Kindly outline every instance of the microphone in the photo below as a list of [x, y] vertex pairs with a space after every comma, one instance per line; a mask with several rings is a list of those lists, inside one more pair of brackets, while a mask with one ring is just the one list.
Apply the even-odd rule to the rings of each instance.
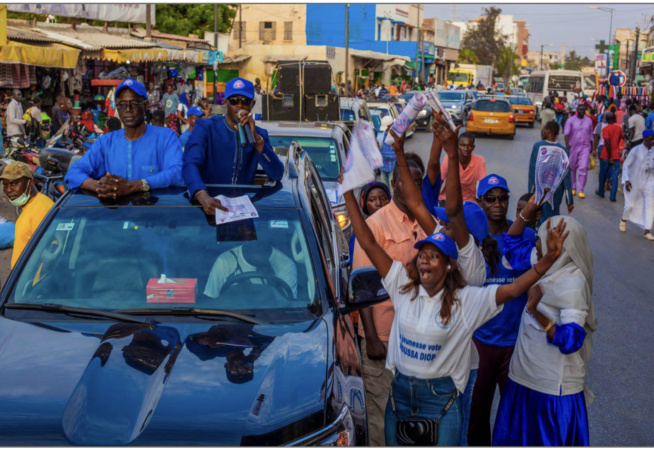
[[[256, 141], [253, 134], [252, 129], [248, 126], [243, 127], [239, 121], [238, 127], [239, 131], [239, 135], [242, 148], [249, 144], [253, 146], [256, 144]], [[243, 110], [239, 110], [238, 114], [239, 120], [242, 114], [247, 112]]]

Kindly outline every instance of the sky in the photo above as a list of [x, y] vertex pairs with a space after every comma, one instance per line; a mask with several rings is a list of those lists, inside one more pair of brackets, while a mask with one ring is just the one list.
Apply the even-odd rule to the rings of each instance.
[[[582, 56], [593, 57], [597, 52], [594, 47], [601, 39], [608, 41], [611, 13], [602, 11], [589, 9], [592, 4], [544, 4], [514, 3], [492, 5], [502, 9], [502, 14], [512, 14], [515, 20], [526, 20], [530, 32], [529, 50], [540, 50], [540, 44], [544, 45], [544, 51], [560, 51], [562, 42], [566, 44], [566, 54], [575, 49]], [[614, 7], [612, 28], [614, 33], [615, 28], [634, 28], [638, 25], [643, 28], [645, 15], [654, 15], [654, 4], [636, 4], [632, 3], [614, 4], [596, 4], [600, 7]], [[458, 3], [456, 7], [456, 21], [466, 21], [481, 16], [483, 8], [492, 4], [466, 4]], [[453, 4], [424, 4], [425, 18], [437, 17], [441, 20], [452, 20]]]

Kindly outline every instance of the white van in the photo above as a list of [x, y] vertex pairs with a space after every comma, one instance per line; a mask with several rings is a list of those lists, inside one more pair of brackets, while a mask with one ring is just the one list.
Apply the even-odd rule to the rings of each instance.
[[551, 92], [555, 92], [559, 95], [565, 95], [570, 103], [574, 99], [574, 92], [583, 93], [584, 81], [581, 71], [561, 70], [549, 70], [547, 71], [535, 71], [531, 73], [525, 91], [534, 104], [537, 118], [542, 108], [543, 99]]

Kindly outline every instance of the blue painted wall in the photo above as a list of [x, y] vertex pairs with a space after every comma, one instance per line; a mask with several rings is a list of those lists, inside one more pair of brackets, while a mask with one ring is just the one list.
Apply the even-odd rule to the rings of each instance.
[[[322, 45], [338, 47], [345, 47], [345, 4], [307, 4], [306, 8], [307, 14], [306, 27], [307, 45]], [[377, 23], [376, 18], [376, 4], [355, 4], [349, 6], [349, 46], [354, 49], [361, 50], [370, 50], [386, 54], [386, 41], [375, 41], [375, 35]], [[415, 60], [416, 56], [416, 41], [390, 41], [388, 47], [390, 54], [405, 56]]]

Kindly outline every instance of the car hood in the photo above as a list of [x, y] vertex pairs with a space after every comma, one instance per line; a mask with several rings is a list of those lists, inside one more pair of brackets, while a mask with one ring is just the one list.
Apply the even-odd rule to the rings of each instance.
[[290, 325], [261, 325], [213, 323], [168, 325], [63, 323], [33, 324], [0, 318], [0, 419], [3, 429], [0, 438], [1, 445], [59, 445], [71, 443], [82, 445], [202, 445], [281, 444], [285, 439], [312, 432], [324, 425], [324, 415], [327, 348], [327, 326], [322, 319]]

